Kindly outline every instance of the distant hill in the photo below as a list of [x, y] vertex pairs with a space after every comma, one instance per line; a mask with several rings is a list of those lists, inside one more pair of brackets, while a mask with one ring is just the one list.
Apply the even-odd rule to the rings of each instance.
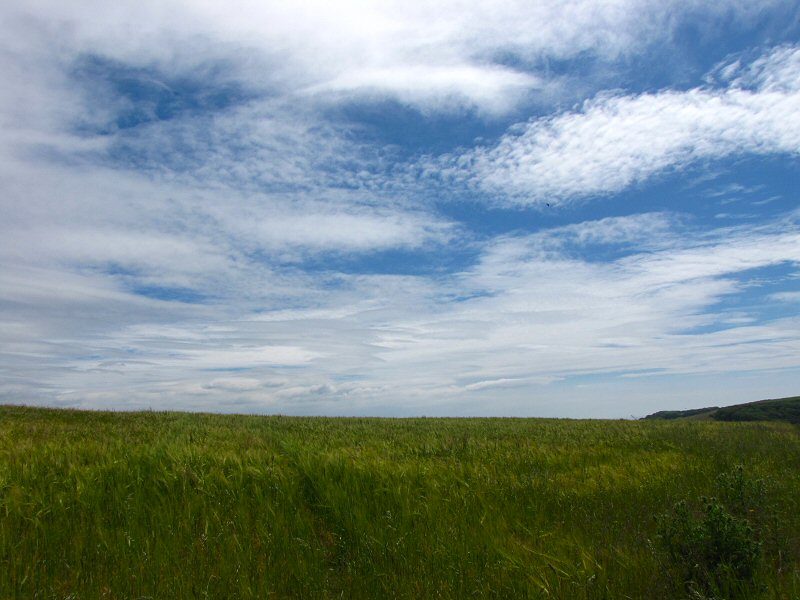
[[663, 420], [686, 419], [711, 419], [719, 421], [783, 421], [800, 425], [800, 396], [786, 398], [765, 400], [724, 407], [711, 407], [678, 411], [660, 411], [644, 417], [644, 419]]
[[684, 410], [660, 411], [646, 416], [644, 419], [659, 420], [669, 420], [695, 418], [695, 419], [704, 418], [708, 418], [720, 409], [717, 407], [708, 407], [706, 408]]

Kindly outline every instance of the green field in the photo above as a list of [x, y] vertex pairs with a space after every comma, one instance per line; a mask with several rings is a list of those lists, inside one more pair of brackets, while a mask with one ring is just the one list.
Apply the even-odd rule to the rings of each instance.
[[0, 407], [0, 598], [94, 599], [115, 598], [636, 598], [800, 598], [800, 428], [787, 423], [730, 423], [710, 421], [572, 421], [525, 419], [346, 419], [234, 416], [167, 413], [106, 413]]

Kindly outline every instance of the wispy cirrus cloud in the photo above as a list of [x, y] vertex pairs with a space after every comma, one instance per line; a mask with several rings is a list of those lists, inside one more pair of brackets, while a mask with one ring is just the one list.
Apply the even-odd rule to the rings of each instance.
[[525, 205], [566, 202], [616, 193], [669, 170], [678, 170], [702, 160], [712, 161], [733, 155], [754, 154], [798, 154], [800, 150], [800, 89], [797, 76], [800, 65], [800, 48], [783, 46], [745, 66], [737, 62], [718, 69], [724, 74], [723, 87], [701, 87], [683, 91], [668, 90], [637, 95], [603, 94], [586, 102], [577, 110], [537, 119], [515, 127], [494, 146], [479, 148], [445, 159], [445, 171], [457, 178], [466, 177], [488, 193], [499, 194], [498, 203]]
[[800, 303], [800, 292], [778, 292], [771, 295], [771, 298], [780, 302], [795, 303]]

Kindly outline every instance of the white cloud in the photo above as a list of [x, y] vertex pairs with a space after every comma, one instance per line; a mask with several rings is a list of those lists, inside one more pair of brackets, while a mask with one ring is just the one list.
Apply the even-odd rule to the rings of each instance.
[[[33, 349], [39, 384], [102, 392], [97, 401], [109, 402], [117, 396], [146, 407], [156, 389], [177, 406], [225, 408], [233, 393], [238, 403], [229, 409], [348, 414], [388, 410], [433, 413], [440, 410], [492, 412], [492, 398], [501, 393], [519, 415], [528, 405], [520, 394], [557, 394], [554, 386], [579, 375], [629, 374], [642, 376], [697, 375], [800, 368], [800, 321], [790, 318], [768, 320], [740, 308], [730, 312], [718, 306], [720, 300], [744, 290], [739, 274], [757, 268], [800, 262], [800, 239], [793, 224], [694, 233], [666, 215], [642, 216], [577, 224], [575, 232], [598, 231], [603, 235], [576, 235], [563, 253], [542, 234], [507, 237], [491, 242], [474, 268], [436, 281], [420, 277], [358, 276], [339, 274], [339, 286], [324, 290], [305, 277], [296, 280], [298, 298], [305, 298], [303, 307], [255, 313], [243, 306], [189, 308], [180, 320], [170, 316], [162, 326], [136, 325], [137, 320], [95, 324], [94, 339], [78, 338], [62, 324], [60, 337]], [[582, 244], [596, 244], [598, 239], [614, 244], [630, 240], [624, 257], [606, 263], [587, 261], [576, 254]], [[31, 339], [18, 330], [15, 351], [22, 375], [35, 367], [22, 346]], [[643, 234], [655, 224], [661, 241], [652, 246]], [[240, 374], [221, 377], [208, 369], [245, 370]], [[441, 297], [465, 298], [442, 305]]]
[[255, 391], [264, 388], [266, 383], [259, 379], [243, 377], [227, 377], [225, 378], [217, 378], [201, 386], [203, 389], [212, 390], [220, 390], [228, 392], [240, 392]]
[[660, 248], [674, 242], [672, 231], [676, 224], [677, 217], [671, 214], [663, 213], [644, 213], [621, 217], [608, 217], [592, 221], [586, 221], [549, 229], [529, 237], [529, 246], [543, 252], [552, 249], [563, 250], [570, 247], [593, 245], [615, 246], [620, 245], [641, 248]]
[[[609, 263], [587, 261], [575, 253], [582, 243], [594, 244], [597, 237], [576, 237], [564, 254], [546, 241], [547, 233], [504, 237], [487, 246], [478, 264], [462, 273], [438, 279], [339, 274], [339, 286], [329, 289], [301, 276], [294, 281], [302, 307], [255, 312], [246, 305], [183, 307], [179, 318], [146, 299], [131, 315], [132, 299], [117, 298], [126, 319], [107, 318], [107, 312], [96, 310], [90, 336], [78, 331], [89, 319], [73, 323], [75, 309], [56, 317], [66, 305], [55, 297], [50, 325], [40, 314], [19, 322], [39, 324], [39, 331], [13, 327], [18, 311], [7, 311], [2, 324], [16, 342], [6, 338], [4, 360], [32, 390], [56, 389], [62, 401], [121, 407], [171, 406], [201, 409], [329, 414], [504, 414], [551, 414], [554, 408], [535, 403], [534, 397], [560, 397], [560, 384], [576, 376], [630, 375], [649, 376], [703, 376], [800, 368], [800, 320], [789, 318], [769, 320], [741, 308], [727, 312], [718, 302], [743, 290], [739, 274], [755, 268], [800, 262], [800, 239], [793, 225], [693, 233], [665, 215], [672, 228], [658, 227], [661, 242], [654, 247], [636, 233], [623, 257]], [[637, 232], [651, 217], [632, 216], [628, 224], [618, 220], [612, 230]], [[607, 221], [575, 224], [575, 231], [608, 230]], [[443, 304], [441, 297], [465, 299]], [[221, 375], [215, 369], [243, 371]], [[86, 312], [105, 305], [86, 304]]]
[[698, 160], [721, 158], [736, 154], [800, 153], [800, 47], [778, 49], [752, 64], [725, 89], [697, 88], [683, 92], [667, 91], [637, 95], [601, 95], [583, 105], [580, 110], [534, 120], [503, 137], [495, 146], [473, 150], [445, 161], [451, 175], [471, 178], [485, 191], [503, 194], [504, 202], [519, 204], [555, 203], [618, 192], [668, 169], [680, 169]]
[[283, 259], [291, 259], [295, 254], [299, 258], [315, 252], [365, 252], [404, 248], [421, 248], [432, 243], [442, 243], [452, 236], [454, 225], [427, 213], [377, 207], [352, 205], [338, 208], [322, 203], [299, 202], [289, 205], [274, 200], [265, 205], [252, 204], [235, 213], [228, 211], [218, 215], [219, 220], [240, 243], [247, 241], [254, 247], [280, 255]]
[[334, 253], [338, 255], [396, 249], [422, 249], [446, 242], [455, 232], [454, 224], [421, 209], [407, 208], [374, 194], [343, 190], [323, 191], [328, 201], [310, 194], [258, 193], [221, 185], [204, 190], [195, 180], [172, 183], [100, 167], [73, 168], [51, 165], [32, 165], [10, 160], [0, 166], [5, 190], [0, 202], [6, 216], [0, 227], [0, 261], [19, 266], [72, 270], [85, 274], [89, 270], [135, 284], [199, 289], [212, 295], [227, 296], [231, 283], [245, 273], [274, 287], [282, 287], [273, 272], [274, 262], [298, 261], [313, 255]]
[[198, 0], [94, 2], [88, 0], [76, 3], [42, 2], [5, 6], [7, 42], [14, 49], [29, 48], [32, 36], [55, 41], [53, 52], [67, 60], [71, 54], [97, 53], [133, 64], [160, 64], [163, 68], [186, 71], [214, 58], [227, 59], [234, 76], [283, 93], [317, 92], [322, 101], [332, 92], [378, 93], [429, 108], [457, 102], [491, 112], [507, 111], [528, 90], [539, 88], [539, 80], [526, 73], [522, 67], [502, 66], [497, 59], [512, 57], [524, 65], [545, 57], [560, 59], [590, 54], [608, 60], [630, 55], [659, 40], [664, 41], [689, 17], [711, 28], [726, 18], [747, 25], [760, 12], [781, 4], [776, 0], [766, 0], [758, 3], [730, 0], [712, 3], [677, 0], [540, 0], [536, 2], [505, 0], [485, 5], [455, 0], [434, 3], [418, 1], [369, 2], [358, 0], [333, 3], [309, 0], [288, 3], [241, 0], [224, 4]]
[[737, 88], [752, 88], [763, 92], [784, 93], [791, 93], [800, 91], [800, 82], [797, 75], [800, 70], [800, 52], [797, 47], [792, 46], [778, 47], [768, 54], [760, 57], [749, 64], [743, 64], [740, 59], [721, 69], [722, 81], [727, 81]]
[[774, 300], [781, 302], [792, 303], [800, 303], [800, 292], [779, 292], [770, 295], [769, 297]]
[[260, 346], [262, 347], [227, 348], [208, 350], [189, 350], [179, 353], [170, 360], [165, 360], [160, 363], [166, 366], [184, 367], [199, 369], [249, 369], [265, 365], [296, 366], [306, 364], [318, 355], [302, 348], [291, 346]]
[[441, 110], [457, 108], [465, 102], [484, 108], [494, 113], [504, 113], [511, 109], [532, 89], [544, 87], [544, 83], [537, 77], [505, 67], [466, 65], [432, 66], [425, 65], [386, 67], [376, 69], [370, 68], [344, 74], [330, 81], [305, 89], [306, 93], [317, 94], [333, 92], [341, 94], [354, 92], [365, 95], [392, 96], [405, 103], [423, 107], [427, 110]]
[[[757, 11], [777, 3], [614, 0], [473, 3], [269, 2], [142, 1], [88, 2], [7, 3], [0, 10], [0, 187], [0, 399], [101, 408], [173, 408], [314, 413], [527, 412], [531, 394], [566, 394], [553, 390], [574, 376], [658, 371], [671, 374], [798, 368], [798, 322], [719, 308], [719, 301], [742, 290], [741, 271], [798, 260], [795, 224], [720, 230], [702, 235], [666, 212], [596, 220], [483, 240], [435, 209], [437, 191], [400, 149], [375, 143], [335, 110], [348, 102], [393, 99], [426, 113], [465, 114], [464, 108], [500, 118], [555, 82], [541, 67], [553, 59], [611, 62], [632, 56], [669, 37], [688, 15], [705, 23], [728, 15], [744, 28]], [[517, 203], [607, 193], [695, 160], [739, 151], [797, 153], [797, 50], [783, 47], [757, 61], [719, 68], [710, 87], [638, 96], [602, 94], [579, 110], [528, 123], [496, 145], [444, 165]], [[423, 258], [467, 247], [479, 256], [475, 264], [423, 277], [338, 272], [335, 265], [388, 250], [416, 250]], [[167, 92], [201, 85], [192, 101], [234, 90], [242, 94], [225, 107], [184, 111], [159, 121], [156, 101], [126, 95], [125, 82]], [[616, 259], [594, 260], [589, 248], [603, 244]]]
[[503, 378], [479, 381], [462, 386], [465, 391], [476, 391], [490, 388], [525, 387], [532, 385], [530, 384], [544, 385], [551, 384], [559, 379], [555, 377], [549, 377], [527, 378], [520, 377], [516, 378]]

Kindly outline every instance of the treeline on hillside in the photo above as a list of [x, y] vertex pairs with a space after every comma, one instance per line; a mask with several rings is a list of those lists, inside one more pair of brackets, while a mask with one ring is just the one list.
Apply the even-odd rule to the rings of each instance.
[[786, 421], [791, 423], [800, 424], [800, 397], [782, 399], [769, 400], [721, 408], [714, 413], [713, 419], [724, 421], [763, 421], [767, 420], [778, 421]]
[[648, 415], [644, 419], [669, 420], [695, 418], [706, 418], [721, 421], [782, 421], [800, 425], [800, 396], [787, 398], [765, 400], [720, 408], [712, 407], [679, 411], [661, 411]]
[[719, 407], [708, 407], [706, 408], [684, 410], [660, 411], [647, 416], [643, 419], [671, 420], [700, 416], [706, 414], [710, 415], [719, 410]]

